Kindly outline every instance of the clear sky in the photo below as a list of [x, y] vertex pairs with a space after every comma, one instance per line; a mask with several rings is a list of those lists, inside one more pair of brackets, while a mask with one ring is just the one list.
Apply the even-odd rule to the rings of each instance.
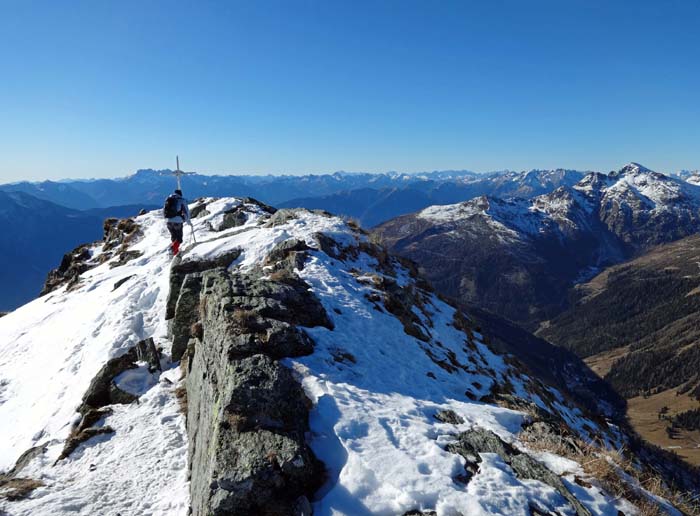
[[0, 0], [0, 182], [28, 179], [125, 176], [139, 168], [170, 168], [179, 152], [185, 169], [211, 173], [314, 173], [340, 170], [359, 171], [466, 169], [478, 171], [561, 167], [607, 171], [634, 160], [659, 171], [700, 168], [700, 2], [693, 0], [617, 0], [347, 1], [109, 1], [105, 0], [65, 1]]

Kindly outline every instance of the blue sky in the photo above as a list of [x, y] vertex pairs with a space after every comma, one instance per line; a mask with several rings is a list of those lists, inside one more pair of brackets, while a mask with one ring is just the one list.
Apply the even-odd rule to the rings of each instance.
[[185, 169], [221, 173], [318, 173], [339, 170], [360, 171], [466, 169], [478, 171], [561, 167], [607, 171], [634, 160], [661, 171], [700, 167], [700, 1], [533, 0], [435, 1], [169, 1], [56, 1], [3, 0], [0, 11], [0, 182], [28, 179], [124, 176], [139, 168], [169, 168], [179, 152]]

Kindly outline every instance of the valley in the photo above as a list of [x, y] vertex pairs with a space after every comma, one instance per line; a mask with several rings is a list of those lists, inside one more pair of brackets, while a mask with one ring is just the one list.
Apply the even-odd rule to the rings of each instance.
[[[632, 427], [644, 438], [698, 465], [698, 431], [681, 429], [671, 418], [700, 407], [700, 237], [700, 196], [695, 185], [651, 171], [637, 164], [630, 164], [609, 175], [591, 173], [570, 189], [563, 187], [530, 200], [481, 197], [457, 205], [431, 207], [382, 224], [376, 231], [394, 252], [416, 261], [439, 292], [509, 319], [543, 339], [573, 352], [627, 400], [627, 417]], [[669, 412], [659, 417], [662, 406]]]

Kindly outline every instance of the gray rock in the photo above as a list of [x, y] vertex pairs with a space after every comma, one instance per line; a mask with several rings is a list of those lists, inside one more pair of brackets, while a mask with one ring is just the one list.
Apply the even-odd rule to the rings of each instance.
[[205, 202], [201, 202], [194, 206], [190, 211], [190, 218], [199, 218], [210, 214], [207, 209], [207, 205]]
[[264, 225], [264, 227], [276, 227], [284, 224], [290, 221], [298, 218], [298, 213], [300, 209], [280, 209], [274, 213]]
[[439, 421], [445, 423], [457, 425], [462, 424], [466, 421], [462, 417], [457, 414], [452, 410], [442, 410], [434, 415], [434, 418]]
[[91, 254], [88, 245], [81, 245], [69, 253], [64, 255], [58, 268], [51, 270], [48, 274], [41, 292], [39, 296], [43, 296], [65, 285], [69, 287], [77, 285], [80, 275], [98, 264], [88, 264], [91, 258]]
[[192, 506], [193, 514], [233, 515], [278, 513], [290, 515], [300, 495], [313, 493], [320, 479], [318, 463], [305, 442], [304, 435], [308, 428], [308, 401], [301, 387], [288, 369], [266, 356], [258, 355], [240, 360], [229, 360], [224, 349], [207, 341], [206, 336], [204, 342], [196, 349], [187, 379], [188, 403], [187, 431], [191, 437], [190, 453]]
[[59, 462], [70, 456], [81, 444], [94, 437], [101, 435], [109, 435], [115, 432], [113, 428], [109, 426], [103, 426], [101, 427], [91, 427], [83, 429], [82, 431], [68, 438], [61, 453], [55, 462], [54, 466]]
[[3, 476], [7, 478], [13, 478], [18, 476], [29, 463], [37, 457], [44, 454], [48, 448], [48, 444], [45, 444], [30, 448], [20, 455], [12, 469], [7, 472]]
[[289, 239], [277, 244], [270, 252], [266, 258], [266, 266], [284, 260], [294, 253], [307, 251], [311, 249], [304, 241], [297, 239]]
[[517, 452], [494, 433], [488, 430], [480, 429], [473, 429], [468, 431], [460, 433], [457, 438], [456, 442], [449, 444], [446, 448], [449, 452], [458, 454], [468, 460], [480, 462], [479, 453], [494, 453], [500, 456], [505, 462], [510, 463], [510, 457]]
[[134, 277], [134, 275], [130, 275], [121, 279], [116, 282], [115, 283], [112, 290], [115, 291], [130, 279]]
[[566, 487], [559, 476], [525, 453], [512, 456], [510, 464], [513, 470], [519, 478], [536, 480], [544, 483], [556, 489], [572, 506], [575, 510], [578, 516], [591, 516], [591, 514]]
[[242, 199], [244, 204], [252, 204], [257, 206], [263, 211], [268, 214], [274, 214], [279, 210], [263, 202], [251, 197], [245, 197]]
[[140, 257], [143, 255], [143, 251], [133, 250], [123, 250], [117, 254], [118, 259], [110, 263], [110, 268], [115, 268], [124, 265], [130, 261]]
[[148, 338], [137, 343], [136, 348], [137, 361], [147, 362], [149, 365], [149, 370], [151, 373], [162, 370], [160, 362], [160, 354], [156, 348], [152, 338]]
[[227, 267], [241, 255], [241, 249], [235, 249], [208, 260], [192, 261], [182, 261], [182, 256], [179, 255], [175, 257], [171, 266], [170, 277], [170, 288], [166, 306], [166, 320], [171, 320], [175, 315], [175, 311], [181, 288], [185, 278], [189, 274], [198, 272], [202, 272], [220, 267]]
[[323, 233], [318, 232], [313, 235], [314, 239], [317, 242], [319, 249], [329, 256], [336, 259], [340, 259], [342, 256], [342, 249], [340, 245], [332, 238], [328, 236]]
[[254, 311], [264, 317], [275, 319], [297, 325], [309, 327], [322, 326], [332, 329], [333, 325], [319, 300], [310, 290], [310, 286], [298, 277], [287, 277], [284, 283], [273, 281], [267, 281], [256, 279], [254, 275], [241, 274], [231, 277], [231, 303], [241, 310]]
[[244, 205], [242, 205], [224, 213], [223, 221], [222, 222], [217, 229], [217, 231], [222, 231], [236, 227], [240, 227], [246, 223], [248, 219]]
[[114, 433], [114, 429], [109, 426], [95, 426], [100, 420], [109, 415], [112, 414], [112, 410], [108, 408], [90, 409], [83, 416], [78, 426], [74, 428], [66, 442], [61, 453], [53, 465], [68, 457], [79, 445], [93, 437], [100, 435], [105, 435]]
[[576, 512], [577, 516], [591, 516], [590, 512], [572, 494], [557, 475], [528, 455], [520, 452], [491, 431], [477, 428], [459, 434], [457, 440], [446, 447], [447, 451], [461, 455], [467, 462], [465, 468], [469, 474], [474, 475], [474, 466], [482, 461], [478, 453], [495, 453], [505, 462], [510, 465], [516, 475], [520, 478], [540, 481], [556, 489], [572, 506]]
[[79, 285], [79, 278], [81, 274], [119, 255], [119, 260], [111, 265], [113, 267], [121, 265], [142, 254], [138, 251], [129, 251], [128, 246], [138, 241], [143, 234], [139, 224], [130, 218], [124, 219], [108, 218], [104, 223], [103, 227], [104, 233], [102, 251], [99, 260], [92, 260], [92, 254], [89, 248], [92, 244], [81, 245], [64, 256], [58, 268], [51, 270], [48, 274], [40, 296], [45, 295], [65, 285], [69, 290], [75, 288]]
[[200, 294], [202, 286], [202, 273], [191, 273], [185, 275], [176, 303], [173, 321], [171, 325], [172, 341], [172, 359], [176, 361], [180, 360], [186, 349], [189, 340], [191, 336], [191, 327], [199, 318], [199, 312]]
[[81, 405], [78, 410], [82, 415], [93, 409], [116, 403], [130, 403], [136, 399], [136, 397], [117, 388], [112, 382], [114, 378], [126, 370], [136, 368], [137, 357], [135, 347], [131, 347], [124, 355], [108, 360], [106, 364], [100, 369], [91, 382], [86, 392], [83, 397]]

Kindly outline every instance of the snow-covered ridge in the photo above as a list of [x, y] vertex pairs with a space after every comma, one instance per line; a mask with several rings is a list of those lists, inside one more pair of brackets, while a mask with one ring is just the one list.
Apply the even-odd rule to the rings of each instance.
[[[299, 239], [309, 248], [302, 267], [293, 270], [322, 305], [333, 324], [304, 329], [315, 343], [312, 355], [285, 359], [311, 400], [309, 445], [328, 470], [327, 480], [313, 500], [314, 515], [401, 514], [414, 510], [435, 511], [440, 515], [530, 514], [531, 508], [574, 515], [574, 507], [562, 491], [574, 496], [588, 514], [635, 513], [629, 502], [611, 497], [579, 464], [549, 453], [534, 453], [521, 438], [521, 431], [540, 414], [549, 414], [577, 439], [614, 444], [623, 437], [615, 429], [585, 415], [560, 393], [523, 373], [511, 359], [492, 352], [481, 334], [451, 306], [427, 290], [410, 268], [370, 245], [367, 235], [338, 217], [301, 210], [274, 213], [258, 203], [239, 199], [207, 199], [192, 205], [197, 242], [187, 235], [182, 264], [208, 262], [237, 251], [227, 270], [233, 276], [266, 267], [273, 250], [285, 242]], [[140, 236], [125, 244], [124, 252], [99, 263], [105, 251], [103, 242], [90, 246], [92, 268], [81, 274], [68, 292], [66, 285], [0, 319], [0, 471], [7, 471], [26, 449], [41, 448], [19, 473], [42, 483], [24, 501], [0, 501], [0, 508], [14, 514], [188, 514], [189, 496], [185, 423], [175, 395], [180, 376], [179, 364], [171, 362], [171, 343], [165, 318], [172, 261], [167, 251], [167, 231], [158, 211], [135, 218]], [[141, 369], [118, 380], [119, 386], [141, 396], [139, 404], [111, 405], [113, 412], [97, 424], [114, 428], [114, 433], [85, 440], [67, 459], [57, 461], [76, 420], [76, 409], [101, 365], [150, 336], [162, 350], [160, 374]], [[493, 433], [512, 454], [534, 456], [560, 480], [562, 488], [518, 474], [507, 458], [486, 450], [472, 458], [476, 471], [468, 472], [469, 459], [457, 452], [460, 436], [476, 431]], [[259, 281], [275, 281], [271, 270]], [[509, 203], [497, 208], [505, 219]]]
[[604, 220], [618, 217], [617, 212], [631, 212], [636, 219], [645, 220], [671, 212], [684, 221], [700, 221], [700, 189], [692, 177], [686, 181], [654, 172], [636, 163], [630, 163], [617, 172], [609, 174], [590, 173], [571, 188], [561, 187], [551, 193], [528, 199], [515, 199], [505, 200], [483, 197], [455, 205], [431, 206], [417, 213], [417, 217], [437, 224], [458, 223], [476, 216], [486, 218], [494, 229], [506, 237], [508, 232], [513, 239], [527, 235], [532, 236], [557, 228], [563, 232], [588, 228], [600, 215]]

